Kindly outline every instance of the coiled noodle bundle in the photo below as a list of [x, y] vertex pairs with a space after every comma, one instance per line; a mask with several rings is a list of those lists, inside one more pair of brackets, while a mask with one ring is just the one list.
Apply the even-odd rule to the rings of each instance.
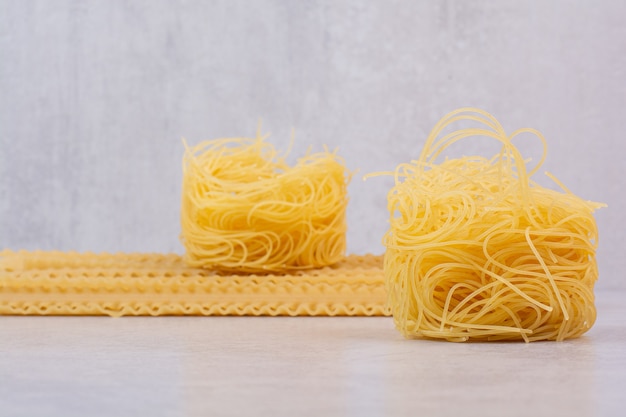
[[[562, 340], [580, 336], [593, 326], [596, 316], [593, 288], [598, 276], [595, 254], [598, 242], [597, 227], [592, 214], [601, 204], [585, 201], [570, 192], [548, 174], [565, 192], [559, 192], [537, 185], [530, 178], [545, 160], [546, 148], [544, 137], [534, 129], [521, 129], [508, 136], [496, 119], [482, 110], [465, 107], [447, 115], [432, 129], [419, 160], [398, 166], [395, 172], [395, 185], [389, 193], [390, 228], [384, 239], [386, 249], [384, 269], [387, 290], [396, 326], [405, 336], [444, 339], [452, 341], [483, 340]], [[474, 136], [490, 137], [502, 144], [501, 152], [491, 158], [475, 156], [437, 161], [450, 145]], [[542, 161], [530, 171], [513, 141], [521, 133], [533, 133], [544, 143]], [[481, 127], [466, 127], [444, 134], [444, 129], [457, 122], [478, 123]]]
[[187, 148], [184, 160], [182, 203], [182, 241], [186, 249], [185, 261], [192, 266], [246, 272], [272, 272], [319, 267], [334, 264], [344, 258], [346, 245], [346, 227], [347, 185], [349, 177], [343, 160], [333, 152], [311, 153], [299, 159], [294, 167], [288, 166], [272, 145], [262, 137], [252, 138], [219, 139], [202, 143], [193, 148]]

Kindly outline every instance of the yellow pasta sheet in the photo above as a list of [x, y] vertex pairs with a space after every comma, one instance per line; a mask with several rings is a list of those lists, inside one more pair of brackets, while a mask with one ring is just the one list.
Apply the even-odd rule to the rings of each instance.
[[136, 315], [209, 315], [330, 316], [372, 316], [391, 315], [387, 308], [383, 274], [382, 256], [366, 255], [362, 256], [352, 255], [333, 266], [284, 274], [228, 274], [186, 266], [181, 257], [173, 254], [104, 254], [59, 252], [0, 251], [0, 315], [106, 315], [113, 316]]

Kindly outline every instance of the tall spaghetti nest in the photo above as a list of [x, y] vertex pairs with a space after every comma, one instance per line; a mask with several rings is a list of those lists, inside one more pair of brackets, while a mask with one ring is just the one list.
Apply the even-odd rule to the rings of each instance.
[[[396, 326], [405, 336], [444, 339], [451, 341], [482, 340], [561, 340], [580, 336], [593, 326], [596, 316], [593, 288], [598, 276], [595, 254], [598, 241], [597, 228], [592, 213], [603, 205], [582, 200], [549, 175], [565, 192], [557, 192], [538, 185], [530, 179], [545, 159], [546, 147], [544, 137], [534, 129], [521, 129], [508, 136], [494, 117], [478, 109], [460, 109], [445, 116], [430, 133], [419, 160], [400, 165], [395, 172], [395, 185], [388, 195], [391, 226], [383, 241], [387, 247], [384, 264], [386, 284]], [[449, 145], [474, 136], [486, 136], [502, 143], [501, 152], [489, 159], [477, 156], [437, 161]], [[540, 163], [530, 171], [513, 141], [521, 133], [532, 133], [543, 141], [544, 151]], [[459, 121], [478, 123], [481, 127], [460, 129], [444, 135], [442, 130]]]
[[334, 264], [344, 258], [346, 245], [346, 227], [347, 185], [349, 178], [344, 161], [334, 152], [308, 153], [291, 168], [264, 137], [250, 138], [220, 139], [202, 143], [195, 147], [187, 149], [184, 158], [184, 168], [182, 202], [182, 240], [186, 250], [185, 259], [189, 265], [228, 271], [253, 272], [275, 272], [318, 267]]

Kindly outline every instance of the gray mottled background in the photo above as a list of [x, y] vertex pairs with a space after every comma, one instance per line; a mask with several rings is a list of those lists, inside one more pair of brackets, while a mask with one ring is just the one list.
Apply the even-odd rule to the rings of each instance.
[[351, 169], [360, 170], [350, 187], [349, 252], [382, 252], [381, 238], [387, 226], [386, 194], [392, 182], [388, 177], [361, 181], [361, 173], [392, 169], [399, 163], [417, 157], [430, 127], [447, 112], [461, 106], [479, 106], [493, 113], [509, 131], [529, 125], [543, 131], [549, 141], [547, 168], [580, 196], [610, 204], [597, 214], [601, 233], [600, 288], [626, 288], [622, 275], [625, 266], [624, 117], [626, 102], [626, 3], [622, 1], [404, 1], [32, 1], [0, 1], [0, 248], [62, 250], [183, 252], [178, 238], [181, 178], [182, 136], [192, 144], [217, 137], [254, 135], [259, 119], [277, 147], [286, 148], [292, 128], [296, 134], [295, 154], [301, 154], [309, 145], [338, 147]]

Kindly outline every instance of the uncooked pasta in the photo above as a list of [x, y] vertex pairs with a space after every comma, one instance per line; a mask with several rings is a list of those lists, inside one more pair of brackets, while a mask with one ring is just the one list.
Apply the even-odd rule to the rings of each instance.
[[341, 157], [327, 149], [318, 153], [310, 153], [299, 159], [294, 166], [289, 166], [284, 159], [264, 137], [221, 139], [204, 142], [187, 150], [185, 154], [182, 197], [182, 241], [186, 250], [185, 259], [190, 266], [241, 272], [275, 272], [320, 267], [333, 264], [343, 259], [346, 247], [346, 226], [347, 186], [350, 176]]
[[365, 255], [349, 255], [333, 266], [274, 274], [233, 274], [187, 266], [180, 256], [172, 254], [129, 253], [101, 254], [51, 251], [18, 251], [0, 250], [0, 315], [108, 315], [112, 316], [141, 315], [159, 316], [163, 315], [320, 316], [377, 316], [390, 314], [385, 305], [385, 293], [381, 256]]
[[[386, 287], [396, 327], [407, 337], [422, 337], [457, 341], [480, 340], [562, 340], [580, 336], [592, 327], [596, 318], [593, 289], [598, 276], [596, 257], [598, 234], [593, 212], [603, 204], [586, 201], [575, 195], [549, 174], [564, 191], [557, 191], [541, 186], [531, 179], [546, 157], [546, 141], [535, 129], [520, 129], [508, 135], [494, 117], [481, 110], [464, 107], [447, 115], [433, 129], [418, 160], [399, 165], [395, 171], [395, 185], [388, 194], [390, 227], [384, 239], [386, 250], [384, 264]], [[460, 141], [469, 141], [476, 137], [488, 137], [500, 143], [501, 151], [492, 157], [468, 156], [457, 158], [442, 158], [448, 147]], [[530, 169], [514, 142], [522, 134], [534, 134], [543, 144], [543, 154], [539, 163]]]

